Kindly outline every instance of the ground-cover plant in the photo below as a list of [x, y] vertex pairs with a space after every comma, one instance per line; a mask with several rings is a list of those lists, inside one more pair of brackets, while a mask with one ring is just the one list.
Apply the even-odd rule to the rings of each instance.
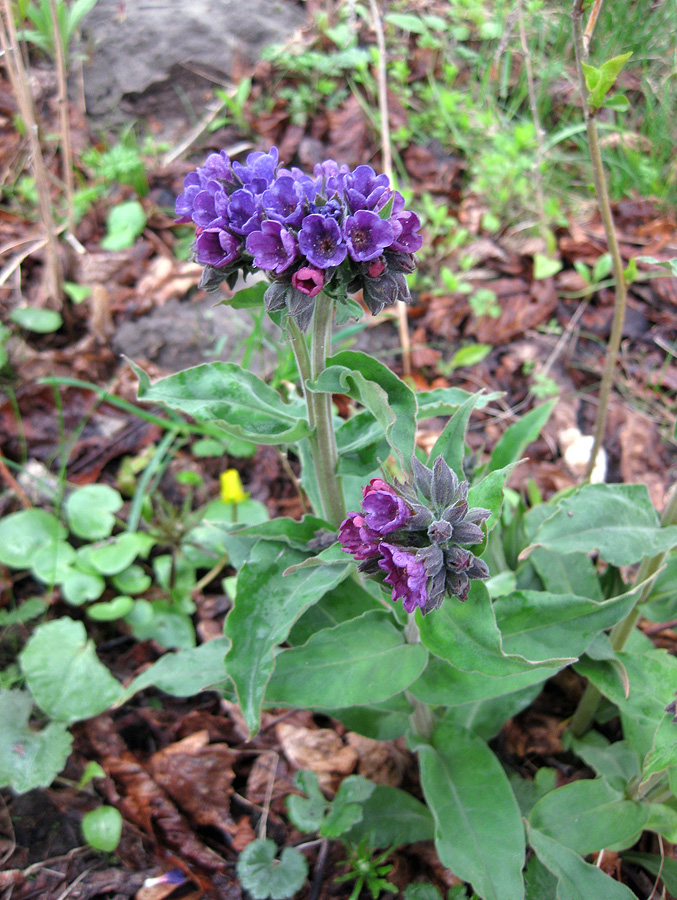
[[[225, 670], [219, 660], [207, 680], [229, 679], [251, 732], [256, 733], [263, 706], [307, 707], [331, 714], [353, 729], [375, 738], [406, 736], [418, 755], [423, 792], [434, 822], [439, 858], [483, 898], [523, 898], [526, 842], [534, 851], [526, 870], [528, 882], [540, 877], [562, 896], [631, 897], [630, 891], [584, 860], [592, 852], [629, 849], [644, 830], [677, 837], [677, 802], [669, 786], [677, 759], [671, 699], [677, 663], [633, 630], [642, 605], [652, 596], [652, 578], [677, 540], [671, 504], [663, 526], [641, 485], [585, 485], [527, 510], [503, 511], [504, 481], [548, 418], [553, 402], [535, 408], [509, 428], [487, 461], [465, 476], [465, 431], [472, 412], [487, 399], [448, 388], [417, 394], [374, 358], [345, 350], [327, 358], [334, 306], [341, 318], [353, 311], [348, 294], [360, 287], [372, 313], [407, 293], [404, 277], [420, 244], [417, 219], [383, 178], [364, 165], [352, 171], [328, 160], [311, 174], [280, 168], [275, 151], [250, 155], [244, 165], [217, 154], [188, 178], [176, 212], [197, 224], [196, 255], [206, 266], [203, 282], [212, 287], [256, 266], [269, 275], [263, 303], [285, 328], [297, 361], [302, 391], [284, 399], [252, 374], [228, 362], [200, 366], [152, 383], [139, 368], [140, 398], [191, 414], [236, 437], [291, 448], [302, 462], [301, 483], [315, 511], [298, 522], [284, 518], [224, 533], [223, 540], [238, 571], [234, 605], [225, 623]], [[528, 705], [548, 678], [573, 663], [619, 711], [624, 739], [614, 743], [602, 733], [572, 739], [571, 748], [587, 761], [595, 747], [599, 777], [542, 792], [517, 791], [488, 743], [507, 719]], [[450, 420], [427, 457], [415, 447], [417, 421], [444, 412]], [[176, 683], [196, 650], [161, 661]], [[332, 393], [343, 393], [353, 402], [350, 417], [338, 420], [331, 407]], [[636, 579], [625, 582], [619, 569], [643, 561]], [[626, 647], [613, 635], [632, 636]]]

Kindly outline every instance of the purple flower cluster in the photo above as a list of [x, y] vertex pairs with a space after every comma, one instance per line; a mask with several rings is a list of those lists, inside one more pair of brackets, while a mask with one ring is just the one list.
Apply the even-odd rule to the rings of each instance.
[[365, 574], [380, 576], [392, 589], [392, 601], [402, 600], [407, 613], [420, 608], [424, 614], [440, 606], [445, 596], [453, 596], [463, 601], [467, 598], [471, 580], [489, 577], [487, 565], [462, 545], [480, 543], [483, 539], [481, 524], [490, 514], [487, 509], [470, 509], [467, 500], [468, 482], [460, 482], [442, 457], [438, 457], [430, 470], [416, 459], [412, 460], [413, 482], [389, 484], [380, 478], [373, 479], [363, 490], [362, 511], [350, 513], [341, 525], [338, 537], [344, 551], [352, 554]]
[[312, 317], [313, 299], [323, 289], [340, 300], [361, 289], [368, 308], [374, 314], [397, 300], [411, 300], [405, 276], [415, 268], [414, 253], [422, 246], [419, 218], [404, 208], [404, 197], [390, 187], [387, 175], [377, 175], [371, 167], [362, 164], [353, 170], [329, 160], [315, 166], [312, 177], [297, 168], [280, 168], [278, 149], [274, 147], [267, 153], [250, 153], [245, 164], [230, 160], [225, 151], [208, 156], [205, 165], [186, 175], [183, 192], [176, 200], [177, 223], [193, 222], [196, 226], [195, 259], [206, 267], [201, 286], [214, 290], [225, 280], [232, 288], [241, 272], [244, 276], [258, 268], [266, 272], [272, 283], [264, 298], [268, 311], [287, 310], [304, 328]]

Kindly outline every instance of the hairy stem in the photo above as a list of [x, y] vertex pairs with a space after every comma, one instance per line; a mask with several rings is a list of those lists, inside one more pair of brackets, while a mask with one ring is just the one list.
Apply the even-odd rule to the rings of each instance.
[[[668, 554], [663, 553], [650, 558], [643, 559], [638, 568], [635, 580], [636, 585], [645, 582], [636, 604], [625, 617], [613, 627], [610, 634], [611, 646], [616, 653], [623, 650], [641, 614], [641, 605], [649, 598], [655, 577]], [[589, 682], [570, 722], [570, 728], [575, 737], [581, 737], [590, 727], [597, 711], [602, 696], [599, 690]], [[661, 517], [662, 527], [677, 524], [677, 485], [674, 485], [668, 502]]]
[[74, 193], [71, 132], [68, 102], [67, 75], [65, 52], [60, 30], [56, 0], [50, 0], [50, 7], [55, 49], [55, 57], [58, 80], [58, 96], [61, 142], [62, 168], [66, 200], [66, 216], [68, 232], [73, 233], [75, 228], [73, 195]]
[[[405, 695], [412, 708], [410, 723], [415, 734], [426, 741], [430, 741], [433, 735], [435, 723], [429, 706], [407, 691]], [[420, 632], [415, 620], [415, 613], [410, 613], [404, 633], [408, 643], [413, 644], [420, 643]]]
[[332, 418], [332, 398], [330, 393], [309, 391], [307, 383], [316, 379], [326, 367], [327, 352], [331, 341], [333, 310], [333, 299], [323, 294], [316, 296], [311, 338], [311, 350], [309, 354], [305, 338], [291, 316], [287, 322], [292, 347], [298, 368], [308, 412], [308, 423], [311, 430], [309, 442], [321, 505], [321, 513], [326, 520], [335, 527], [339, 526], [345, 517], [345, 509], [342, 489], [337, 473], [338, 456]]
[[[583, 108], [595, 188], [600, 215], [603, 223], [612, 264], [615, 292], [614, 314], [599, 393], [599, 400], [594, 430], [594, 441], [584, 478], [589, 480], [602, 443], [606, 424], [608, 405], [621, 338], [626, 306], [626, 284], [623, 264], [617, 240], [609, 198], [595, 119], [588, 101], [588, 93], [582, 64], [587, 60], [587, 46], [582, 24], [583, 0], [574, 0], [572, 15], [574, 42], [578, 78], [583, 102]], [[595, 20], [601, 6], [601, 0], [595, 5]], [[592, 31], [591, 27], [588, 40]]]

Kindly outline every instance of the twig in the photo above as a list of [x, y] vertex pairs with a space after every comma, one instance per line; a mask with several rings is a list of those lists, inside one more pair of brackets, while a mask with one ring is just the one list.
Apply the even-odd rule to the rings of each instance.
[[263, 805], [263, 813], [258, 828], [258, 836], [262, 841], [266, 836], [267, 821], [269, 813], [276, 776], [277, 767], [279, 760], [279, 754], [275, 751], [271, 751], [270, 755], [273, 761], [273, 765], [269, 774], [269, 778]]
[[[380, 120], [382, 165], [383, 170], [391, 182], [393, 177], [392, 164], [392, 157], [387, 96], [387, 75], [386, 68], [387, 54], [381, 18], [376, 0], [369, 0], [372, 19], [377, 41], [378, 59], [377, 79]], [[404, 302], [397, 301], [397, 315], [399, 336], [402, 349], [404, 376], [410, 376], [412, 371], [411, 360], [411, 346], [408, 327], [407, 310]]]
[[523, 0], [517, 0], [517, 12], [521, 46], [526, 75], [530, 108], [536, 135], [536, 153], [535, 186], [541, 236], [547, 247], [548, 239], [548, 231], [545, 210], [543, 187], [542, 166], [544, 155], [543, 133], [541, 127], [537, 103], [533, 73], [524, 24], [523, 11]]
[[583, 37], [583, 45], [586, 58], [589, 52], [589, 46], [602, 4], [603, 0], [594, 0], [594, 3], [590, 13], [589, 19]]
[[56, 228], [53, 215], [47, 172], [40, 144], [38, 127], [32, 100], [28, 87], [28, 79], [21, 55], [18, 50], [18, 39], [10, 0], [3, 0], [4, 18], [0, 15], [0, 47], [4, 53], [6, 68], [27, 133], [30, 147], [41, 216], [46, 231], [46, 266], [48, 295], [47, 304], [57, 308], [62, 307], [62, 275]]
[[[615, 290], [614, 313], [599, 393], [599, 402], [594, 431], [594, 442], [584, 476], [585, 481], [589, 480], [603, 440], [607, 417], [608, 405], [621, 338], [626, 306], [626, 282], [609, 199], [596, 125], [589, 103], [583, 65], [587, 58], [582, 25], [582, 10], [583, 0], [574, 0], [572, 18], [577, 71], [581, 93], [595, 188], [599, 210], [604, 226], [609, 252], [611, 256]], [[596, 0], [597, 14], [602, 2]]]
[[0, 476], [8, 486], [17, 496], [24, 507], [25, 508], [29, 508], [32, 506], [31, 502], [26, 493], [10, 472], [2, 457], [0, 457]]
[[74, 193], [71, 131], [70, 126], [66, 64], [65, 54], [58, 17], [58, 13], [56, 0], [50, 0], [50, 6], [55, 48], [55, 58], [58, 82], [58, 99], [61, 141], [62, 169], [66, 200], [66, 219], [68, 232], [72, 233], [75, 227], [73, 193]]
[[313, 881], [309, 900], [318, 900], [322, 886], [329, 850], [329, 842], [327, 838], [323, 838], [321, 844], [320, 851], [319, 851], [313, 874]]

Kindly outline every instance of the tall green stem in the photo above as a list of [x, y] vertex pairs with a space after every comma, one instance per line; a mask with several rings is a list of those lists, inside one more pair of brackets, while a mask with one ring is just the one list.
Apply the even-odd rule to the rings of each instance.
[[[415, 734], [426, 741], [430, 741], [433, 735], [435, 723], [429, 706], [407, 691], [405, 695], [412, 708], [412, 713], [410, 717], [410, 723]], [[415, 613], [410, 613], [404, 632], [407, 642], [413, 644], [420, 643], [420, 632], [415, 620]]]
[[345, 517], [345, 509], [342, 489], [337, 473], [338, 456], [332, 417], [332, 398], [330, 393], [309, 391], [306, 382], [316, 380], [324, 369], [331, 340], [333, 312], [333, 299], [320, 293], [316, 299], [312, 326], [310, 355], [303, 336], [291, 317], [289, 327], [292, 347], [298, 367], [308, 411], [308, 422], [312, 430], [309, 441], [323, 517], [335, 527], [339, 526]]
[[[636, 585], [646, 582], [635, 605], [625, 617], [613, 627], [610, 634], [611, 646], [616, 653], [623, 650], [641, 614], [641, 606], [649, 597], [653, 583], [653, 579], [665, 560], [667, 553], [663, 553], [650, 558], [643, 559], [639, 566], [635, 580]], [[597, 711], [602, 696], [600, 692], [592, 683], [588, 684], [570, 723], [570, 728], [575, 737], [581, 737], [590, 727]], [[677, 523], [677, 485], [674, 485], [660, 522], [664, 527]]]
[[[622, 333], [626, 307], [626, 284], [623, 265], [615, 230], [595, 120], [587, 98], [588, 93], [583, 68], [587, 58], [586, 36], [589, 41], [589, 33], [584, 34], [582, 22], [583, 10], [583, 0], [574, 0], [572, 16], [574, 43], [578, 78], [582, 96], [585, 122], [599, 212], [603, 223], [612, 264], [615, 292], [614, 313], [599, 393], [593, 446], [585, 474], [585, 481], [589, 480], [603, 440], [607, 414], [607, 410]], [[595, 18], [602, 3], [596, 3]]]

